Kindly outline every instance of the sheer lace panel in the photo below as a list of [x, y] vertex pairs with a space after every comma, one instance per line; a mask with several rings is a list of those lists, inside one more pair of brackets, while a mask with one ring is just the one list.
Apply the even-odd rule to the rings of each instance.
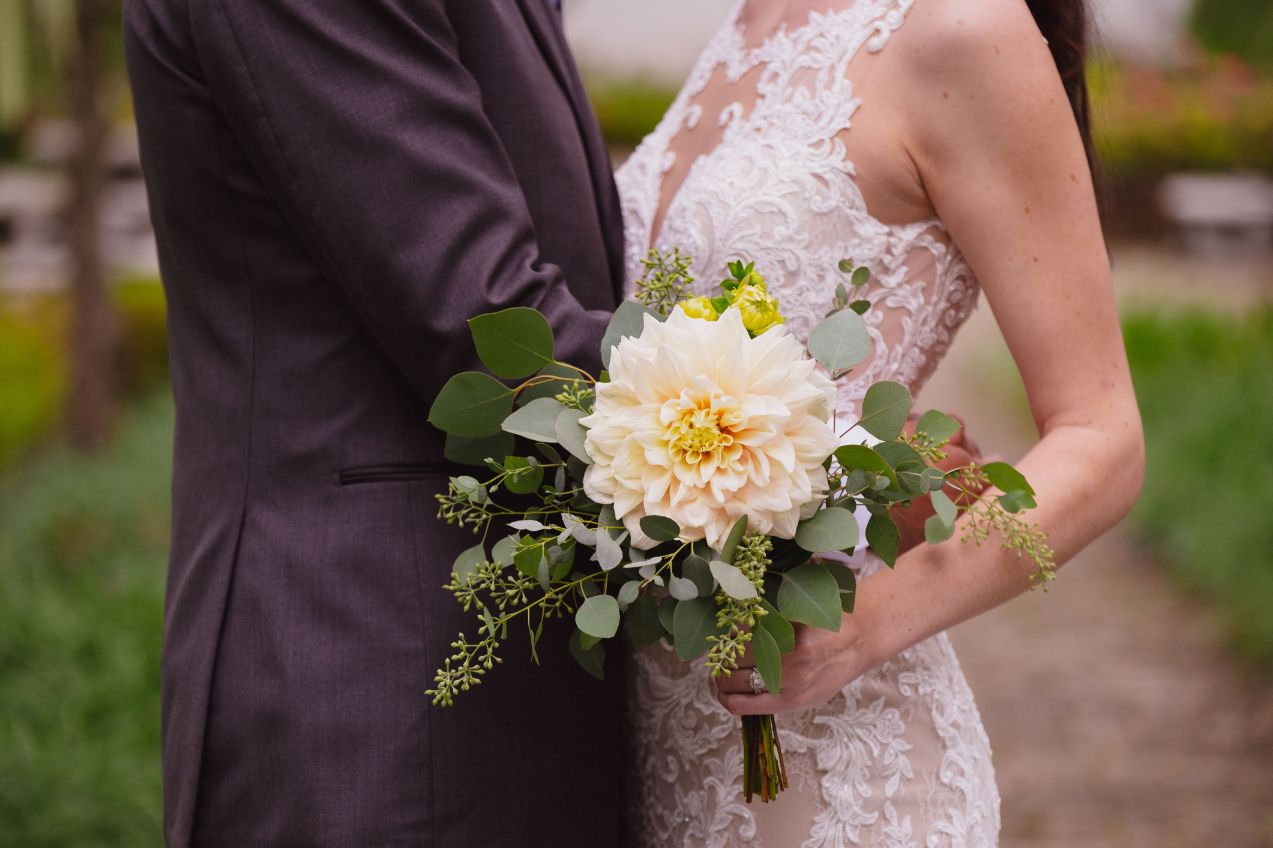
[[[901, 25], [915, 0], [860, 0], [819, 11], [766, 37], [745, 31], [742, 2], [704, 51], [671, 109], [617, 175], [626, 220], [628, 285], [635, 283], [650, 247], [681, 248], [692, 256], [701, 294], [712, 290], [731, 259], [753, 259], [781, 300], [792, 331], [803, 340], [826, 313], [837, 285], [845, 280], [837, 264], [847, 258], [872, 270], [872, 280], [856, 293], [873, 304], [864, 317], [874, 340], [872, 357], [838, 385], [839, 413], [851, 425], [868, 384], [881, 379], [899, 380], [916, 390], [934, 369], [977, 298], [976, 282], [941, 221], [934, 219], [896, 225], [872, 216], [854, 178], [852, 130], [877, 54]], [[816, 710], [780, 717], [780, 729], [794, 786], [773, 805], [746, 805], [740, 789], [741, 757], [736, 720], [717, 705], [702, 663], [684, 663], [658, 646], [636, 652], [631, 702], [634, 750], [633, 845], [640, 848], [764, 846], [770, 848], [993, 846], [998, 838], [998, 803], [989, 748], [971, 693], [943, 634], [908, 650]], [[867, 593], [879, 559], [867, 555], [861, 592]]]

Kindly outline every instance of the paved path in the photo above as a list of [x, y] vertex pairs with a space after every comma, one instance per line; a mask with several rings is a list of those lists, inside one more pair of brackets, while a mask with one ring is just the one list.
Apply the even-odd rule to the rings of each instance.
[[[1003, 801], [1003, 848], [1162, 848], [1211, 845], [1232, 848], [1273, 847], [1273, 683], [1258, 680], [1237, 666], [1225, 649], [1215, 618], [1205, 607], [1188, 599], [1120, 528], [1093, 545], [1064, 570], [1052, 591], [1029, 595], [957, 628], [952, 635], [979, 703], [993, 745]], [[960, 411], [981, 443], [1015, 460], [1027, 448], [1033, 435], [1020, 400], [1002, 390], [1002, 375], [1011, 366], [988, 309], [983, 305], [958, 339], [950, 356], [921, 398], [921, 404]], [[1267, 284], [1266, 275], [1234, 269], [1227, 291], [1204, 293], [1167, 282], [1155, 291], [1174, 300], [1208, 294], [1232, 305]], [[1161, 278], [1162, 263], [1144, 255], [1131, 255], [1119, 263], [1122, 295], [1136, 301], [1149, 296], [1140, 279]]]

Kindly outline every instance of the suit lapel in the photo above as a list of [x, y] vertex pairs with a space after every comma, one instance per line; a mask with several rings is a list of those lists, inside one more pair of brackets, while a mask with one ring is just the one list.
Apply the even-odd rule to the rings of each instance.
[[617, 301], [621, 299], [624, 274], [622, 236], [623, 230], [608, 150], [601, 135], [581, 81], [569, 56], [567, 43], [557, 13], [548, 7], [546, 0], [516, 0], [533, 36], [570, 104], [586, 153], [599, 215], [605, 232], [613, 243], [607, 245], [611, 258], [612, 281]]

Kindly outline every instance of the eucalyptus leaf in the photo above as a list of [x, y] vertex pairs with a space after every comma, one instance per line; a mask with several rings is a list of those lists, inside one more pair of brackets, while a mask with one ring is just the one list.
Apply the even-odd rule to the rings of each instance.
[[509, 522], [508, 526], [516, 530], [531, 532], [538, 532], [547, 528], [540, 521], [532, 519], [521, 519], [515, 521]]
[[708, 561], [702, 557], [692, 553], [684, 559], [681, 564], [682, 575], [694, 582], [698, 589], [698, 594], [705, 597], [715, 594], [717, 584]]
[[572, 634], [568, 642], [568, 649], [571, 655], [589, 675], [599, 680], [604, 680], [604, 646], [600, 643], [594, 643], [590, 648], [585, 648], [582, 643], [582, 634], [577, 629]]
[[1033, 495], [1034, 491], [1022, 474], [1006, 462], [991, 462], [979, 467], [981, 472], [985, 475], [992, 485], [1006, 493], [1020, 491]]
[[461, 465], [484, 466], [487, 459], [504, 456], [514, 451], [514, 438], [510, 433], [500, 432], [490, 436], [475, 438], [466, 438], [447, 433], [443, 456], [448, 460]]
[[626, 607], [634, 603], [639, 595], [640, 587], [640, 581], [636, 580], [632, 580], [623, 584], [620, 588], [616, 596], [619, 604]]
[[880, 381], [869, 387], [864, 397], [862, 407], [862, 417], [857, 424], [877, 438], [887, 442], [897, 438], [905, 424], [911, 403], [911, 396], [909, 390], [901, 384], [893, 381]]
[[662, 600], [659, 604], [657, 612], [660, 623], [667, 635], [671, 636], [674, 631], [673, 627], [675, 611], [680, 602], [673, 598], [667, 597]]
[[929, 410], [922, 415], [916, 427], [916, 432], [925, 434], [933, 441], [940, 444], [948, 441], [957, 434], [961, 426], [956, 419], [937, 410]]
[[737, 600], [745, 600], [757, 597], [758, 595], [755, 585], [734, 565], [717, 560], [710, 562], [709, 566], [713, 575], [719, 583], [725, 594]]
[[452, 570], [457, 582], [461, 585], [466, 585], [472, 576], [487, 560], [484, 547], [480, 544], [462, 551], [455, 561]]
[[758, 619], [760, 628], [767, 630], [775, 640], [782, 653], [791, 653], [795, 648], [795, 631], [791, 623], [771, 604], [767, 600], [762, 602], [762, 607], [766, 610], [766, 614]]
[[491, 561], [496, 564], [502, 567], [512, 563], [517, 552], [518, 546], [518, 535], [504, 537], [493, 545]]
[[838, 563], [827, 563], [827, 568], [838, 584], [840, 604], [842, 612], [851, 614], [854, 610], [856, 594], [856, 576], [852, 569]]
[[864, 285], [870, 280], [871, 274], [870, 270], [865, 267], [860, 267], [854, 270], [851, 278], [851, 282], [856, 288]]
[[542, 483], [544, 475], [542, 466], [523, 457], [510, 456], [505, 458], [504, 469], [513, 473], [505, 477], [503, 484], [508, 491], [515, 494], [527, 495], [536, 492]]
[[557, 442], [573, 456], [586, 464], [591, 464], [592, 460], [585, 450], [586, 430], [578, 421], [586, 415], [582, 411], [574, 409], [564, 409], [559, 415], [555, 423], [555, 434]]
[[608, 594], [598, 594], [586, 599], [577, 610], [575, 617], [576, 626], [584, 633], [602, 639], [612, 638], [617, 631], [621, 617], [617, 600]]
[[1033, 496], [1029, 493], [1020, 490], [1016, 490], [997, 497], [998, 502], [1009, 512], [1014, 514], [1026, 509], [1036, 508], [1037, 504]]
[[675, 520], [664, 516], [656, 515], [644, 516], [640, 521], [640, 526], [645, 535], [656, 542], [672, 541], [681, 533], [681, 528]]
[[871, 350], [872, 341], [865, 324], [857, 313], [850, 310], [843, 310], [834, 313], [819, 324], [810, 335], [807, 349], [817, 362], [833, 374], [851, 368], [861, 362]]
[[777, 694], [781, 691], [781, 652], [777, 643], [772, 634], [762, 627], [753, 631], [751, 647], [756, 669], [760, 672], [766, 686], [770, 693]]
[[567, 408], [553, 398], [540, 398], [534, 400], [512, 413], [502, 424], [502, 430], [511, 434], [524, 437], [536, 442], [553, 443], [558, 441], [556, 426], [557, 420]]
[[929, 496], [936, 515], [943, 523], [953, 525], [958, 515], [958, 510], [954, 502], [943, 492], [934, 492]]
[[824, 563], [809, 562], [783, 574], [777, 597], [777, 609], [789, 620], [832, 631], [839, 630], [842, 614], [839, 585]]
[[697, 598], [693, 600], [678, 602], [673, 614], [673, 635], [676, 652], [682, 660], [690, 660], [705, 653], [710, 646], [708, 638], [714, 635], [720, 635], [722, 631], [717, 627], [716, 604], [712, 598]]
[[845, 471], [860, 470], [887, 477], [892, 483], [896, 484], [896, 477], [892, 467], [883, 456], [871, 448], [864, 445], [845, 445], [836, 449], [835, 454], [836, 460]]
[[699, 597], [698, 587], [693, 580], [677, 576], [671, 576], [668, 582], [668, 589], [670, 596], [678, 601], [690, 601]]
[[513, 379], [528, 377], [553, 362], [554, 342], [552, 330], [544, 316], [536, 310], [525, 307], [515, 307], [497, 312], [477, 316], [468, 322], [479, 357], [489, 370], [497, 376]]
[[625, 300], [617, 308], [608, 326], [603, 338], [601, 350], [601, 357], [604, 367], [609, 368], [610, 360], [613, 347], [626, 337], [636, 338], [640, 336], [644, 329], [645, 316], [649, 315], [661, 321], [661, 316], [644, 306], [635, 302]]
[[738, 546], [746, 534], [748, 527], [748, 521], [745, 514], [736, 520], [725, 540], [720, 553], [723, 561], [732, 562]]
[[796, 531], [795, 541], [801, 548], [812, 553], [845, 550], [857, 546], [859, 538], [859, 529], [853, 513], [841, 507], [830, 507], [819, 511], [810, 518], [800, 523]]
[[605, 527], [597, 527], [594, 536], [596, 549], [592, 557], [604, 571], [609, 571], [617, 567], [623, 560], [623, 553], [621, 545], [613, 538]]
[[900, 546], [900, 533], [894, 520], [888, 514], [876, 514], [871, 517], [867, 524], [865, 535], [870, 549], [887, 565], [891, 568], [895, 566]]
[[933, 515], [928, 518], [925, 523], [925, 539], [930, 544], [937, 544], [950, 538], [954, 533], [954, 525], [944, 522], [938, 515]]
[[645, 594], [637, 597], [629, 606], [624, 617], [629, 638], [635, 647], [643, 647], [654, 643], [661, 639], [665, 631], [660, 621], [657, 603], [651, 595]]
[[433, 402], [428, 417], [429, 422], [447, 434], [471, 439], [497, 435], [501, 430], [501, 426], [513, 409], [513, 391], [489, 375], [478, 372], [463, 372], [450, 378]]

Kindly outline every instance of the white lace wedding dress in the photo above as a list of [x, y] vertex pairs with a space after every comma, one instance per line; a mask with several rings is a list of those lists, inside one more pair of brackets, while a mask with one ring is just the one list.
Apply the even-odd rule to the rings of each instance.
[[[875, 341], [873, 357], [838, 387], [839, 413], [852, 417], [868, 384], [885, 378], [917, 389], [935, 367], [976, 300], [976, 283], [940, 220], [897, 226], [883, 223], [867, 212], [845, 142], [859, 106], [854, 84], [858, 60], [884, 49], [916, 0], [844, 0], [831, 10], [752, 45], [737, 9], [708, 45], [668, 114], [617, 174], [626, 221], [628, 285], [639, 278], [649, 247], [680, 248], [693, 257], [702, 292], [712, 290], [733, 258], [753, 259], [780, 298], [791, 329], [803, 339], [826, 312], [842, 275], [836, 264], [845, 257], [872, 269], [872, 281], [855, 295], [873, 303], [865, 316]], [[947, 637], [943, 633], [904, 652], [815, 710], [778, 717], [792, 788], [771, 805], [742, 799], [738, 720], [718, 706], [701, 663], [684, 664], [662, 645], [635, 654], [631, 711], [636, 765], [632, 804], [632, 842], [639, 848], [758, 846], [785, 848], [995, 846], [999, 823], [999, 802], [987, 739], [972, 696]], [[679, 187], [663, 185], [676, 160], [668, 146], [678, 134], [705, 121], [719, 122], [719, 142], [694, 161]], [[701, 99], [709, 83], [740, 94], [737, 102], [708, 114]], [[867, 593], [870, 573], [883, 565], [869, 553], [861, 571]], [[674, 190], [664, 212], [659, 210], [668, 189]]]

